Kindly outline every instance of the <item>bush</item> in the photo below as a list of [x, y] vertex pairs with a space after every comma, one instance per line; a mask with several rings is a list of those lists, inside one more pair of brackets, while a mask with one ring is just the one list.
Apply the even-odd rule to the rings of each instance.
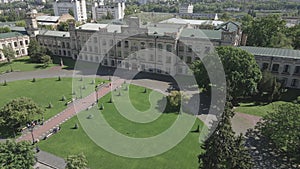
[[36, 79], [34, 78], [33, 77], [32, 82], [36, 82]]
[[48, 106], [49, 109], [53, 108], [53, 106], [51, 102], [50, 102]]
[[104, 106], [102, 102], [99, 109], [102, 110], [104, 109]]
[[48, 55], [43, 55], [40, 60], [41, 62], [42, 64], [43, 62], [43, 67], [45, 68], [49, 66], [49, 65], [53, 63], [51, 57]]
[[58, 80], [59, 81], [61, 81], [61, 77], [59, 75]]
[[8, 85], [6, 79], [3, 84], [3, 86], [7, 86]]
[[63, 95], [61, 101], [66, 101], [66, 97], [64, 96]]

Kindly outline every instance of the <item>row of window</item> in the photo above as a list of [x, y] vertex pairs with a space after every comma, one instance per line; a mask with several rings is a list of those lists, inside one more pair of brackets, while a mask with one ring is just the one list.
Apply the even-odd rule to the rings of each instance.
[[21, 40], [22, 41], [17, 42], [19, 41], [15, 41], [12, 43], [7, 43], [7, 45], [6, 44], [2, 44], [2, 46], [3, 48], [7, 46], [11, 47], [19, 47], [19, 46], [23, 47], [25, 45], [23, 44], [28, 45], [29, 41], [28, 43], [28, 40], [23, 41]]
[[[289, 74], [291, 70], [291, 66], [289, 65], [284, 65], [282, 73], [286, 73]], [[273, 72], [278, 73], [279, 71], [279, 69], [280, 65], [278, 64], [273, 64], [271, 70]], [[269, 63], [263, 63], [262, 66], [262, 70], [267, 70], [269, 67]], [[300, 66], [296, 66], [293, 73], [296, 74], [300, 74]]]

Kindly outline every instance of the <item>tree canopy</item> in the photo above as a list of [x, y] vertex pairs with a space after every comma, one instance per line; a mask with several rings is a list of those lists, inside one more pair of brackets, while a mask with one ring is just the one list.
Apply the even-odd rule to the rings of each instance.
[[14, 99], [7, 103], [4, 107], [0, 109], [0, 125], [5, 127], [9, 130], [16, 132], [15, 131], [22, 126], [26, 125], [30, 121], [34, 120], [34, 115], [43, 113], [44, 110], [39, 107], [32, 99], [24, 97]]
[[292, 161], [299, 162], [300, 160], [300, 120], [299, 122], [300, 116], [300, 104], [294, 103], [287, 103], [280, 105], [273, 111], [268, 113], [256, 127], [264, 137], [268, 138], [272, 143], [274, 143], [277, 148], [288, 155], [292, 160]]
[[7, 140], [5, 143], [0, 143], [0, 161], [1, 169], [15, 169], [20, 168], [32, 169], [35, 162], [33, 146], [28, 142], [23, 141], [18, 143], [14, 141]]
[[[258, 82], [261, 80], [262, 75], [258, 65], [257, 64], [253, 55], [241, 49], [233, 47], [217, 47], [216, 51], [222, 63], [224, 70], [226, 78], [227, 84], [230, 89], [230, 95], [235, 99], [239, 97], [250, 95], [256, 91]], [[209, 85], [210, 81], [205, 67], [212, 65], [203, 65], [202, 61], [197, 61], [193, 63], [192, 68], [193, 71], [198, 84], [203, 87], [209, 90]], [[203, 59], [208, 59], [209, 55]], [[214, 63], [209, 63], [212, 64]]]
[[3, 48], [2, 51], [4, 56], [6, 57], [8, 63], [9, 62], [10, 63], [15, 57], [16, 54], [12, 47], [8, 46], [7, 46]]
[[218, 123], [216, 128], [213, 132], [211, 136], [206, 140], [202, 146], [202, 148], [206, 151], [198, 156], [200, 165], [198, 169], [231, 169], [235, 168], [244, 169], [251, 169], [252, 165], [250, 154], [244, 144], [244, 139], [241, 135], [236, 138], [232, 129], [230, 119], [233, 117], [234, 113], [233, 114], [231, 103], [227, 102], [225, 108], [224, 113], [220, 116], [220, 121], [214, 123]]
[[257, 101], [262, 101], [271, 102], [275, 99], [279, 99], [281, 95], [282, 91], [283, 93], [282, 85], [272, 73], [266, 70], [262, 72], [262, 78], [258, 85], [258, 96]]
[[71, 155], [67, 157], [66, 161], [67, 165], [66, 163], [66, 169], [85, 169], [87, 168], [87, 164], [88, 162], [84, 154], [82, 153], [81, 153], [77, 155]]
[[291, 32], [289, 32], [293, 29], [288, 29], [286, 26], [286, 22], [278, 15], [270, 15], [263, 17], [253, 18], [249, 15], [246, 15], [242, 20], [243, 33], [247, 35], [247, 45], [252, 46], [267, 47], [286, 48], [290, 48], [294, 47], [293, 42], [294, 39], [290, 36]]
[[31, 40], [28, 47], [28, 55], [30, 56], [30, 60], [33, 62], [40, 63], [44, 63], [41, 61], [43, 61], [42, 57], [47, 54], [49, 53], [46, 48], [42, 46], [35, 40]]

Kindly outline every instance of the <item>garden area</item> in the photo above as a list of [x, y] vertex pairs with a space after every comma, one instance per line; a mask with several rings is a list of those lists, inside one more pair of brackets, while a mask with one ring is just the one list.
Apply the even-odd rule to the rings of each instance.
[[[0, 107], [2, 107], [10, 101], [17, 98], [21, 97], [25, 97], [30, 98], [36, 103], [43, 109], [45, 110], [43, 115], [45, 120], [49, 119], [66, 108], [66, 103], [76, 96], [79, 97], [79, 93], [75, 96], [72, 92], [72, 84], [73, 78], [64, 78], [56, 77], [58, 78], [39, 79], [25, 80], [9, 82], [0, 85], [0, 90], [1, 96], [0, 103]], [[98, 78], [94, 80], [91, 78], [79, 78], [74, 80], [80, 81], [80, 84], [84, 84], [85, 88], [82, 91], [83, 98], [89, 94], [95, 90], [95, 85], [106, 81]], [[39, 117], [33, 117], [36, 119], [42, 119], [42, 115], [36, 115]]]
[[[89, 167], [93, 169], [103, 168], [104, 169], [121, 168], [142, 169], [150, 169], [154, 168], [167, 169], [198, 168], [198, 163], [197, 156], [201, 151], [199, 140], [199, 133], [195, 132], [189, 132], [183, 140], [172, 149], [164, 153], [154, 157], [137, 159], [118, 156], [111, 153], [98, 146], [86, 133], [85, 130], [90, 129], [105, 133], [101, 128], [105, 120], [113, 129], [126, 136], [137, 138], [145, 138], [158, 135], [173, 125], [178, 116], [178, 112], [159, 113], [160, 104], [154, 101], [160, 101], [164, 96], [157, 92], [138, 86], [123, 84], [122, 87], [106, 95], [99, 100], [98, 105], [88, 110], [80, 112], [77, 117], [74, 117], [61, 125], [61, 131], [44, 141], [39, 142], [39, 147], [43, 150], [64, 158], [71, 154], [76, 154], [83, 153], [87, 158]], [[156, 119], [148, 123], [141, 123], [135, 122], [124, 117], [118, 110], [121, 106], [122, 111], [131, 111], [128, 105], [129, 101], [139, 111], [140, 115], [146, 115], [157, 117]], [[191, 130], [197, 129], [198, 125], [202, 128], [204, 124], [197, 118]], [[74, 130], [74, 124], [78, 124], [78, 128]]]
[[300, 90], [298, 89], [289, 89], [284, 93], [283, 93], [281, 97], [276, 101], [269, 103], [265, 103], [255, 104], [255, 102], [249, 101], [244, 101], [240, 103], [240, 105], [234, 110], [237, 112], [254, 115], [259, 116], [263, 116], [274, 110], [280, 105], [285, 103], [294, 102], [300, 95]]

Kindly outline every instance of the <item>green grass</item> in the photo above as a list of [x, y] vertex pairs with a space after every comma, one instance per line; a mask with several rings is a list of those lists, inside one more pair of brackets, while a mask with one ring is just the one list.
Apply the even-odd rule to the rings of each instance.
[[[39, 142], [39, 147], [44, 150], [64, 158], [71, 154], [77, 154], [83, 152], [87, 157], [89, 167], [93, 169], [115, 169], [120, 168], [129, 169], [151, 169], [155, 168], [164, 169], [181, 169], [185, 168], [190, 169], [198, 167], [198, 161], [197, 156], [201, 151], [199, 143], [199, 133], [195, 133], [189, 132], [183, 140], [172, 149], [160, 155], [153, 157], [137, 159], [118, 156], [108, 152], [94, 143], [84, 131], [88, 129], [93, 130], [101, 135], [107, 133], [100, 127], [106, 122], [118, 132], [130, 137], [141, 138], [154, 136], [160, 134], [171, 126], [179, 115], [175, 113], [161, 114], [158, 118], [151, 122], [147, 123], [139, 123], [131, 121], [122, 116], [115, 107], [114, 103], [119, 103], [123, 111], [127, 109], [128, 99], [124, 98], [128, 96], [136, 109], [146, 111], [141, 113], [156, 114], [158, 110], [151, 110], [151, 112], [147, 112], [151, 106], [158, 106], [156, 105], [150, 105], [149, 96], [154, 100], [158, 100], [162, 98], [162, 95], [156, 92], [150, 94], [151, 90], [147, 89], [147, 93], [143, 93], [144, 89], [143, 87], [131, 86], [129, 88], [129, 94], [123, 88], [108, 94], [99, 100], [99, 105], [103, 104], [105, 109], [100, 112], [96, 107], [90, 110], [79, 113], [77, 117], [74, 117], [61, 126], [62, 130], [45, 141]], [[196, 129], [198, 125], [203, 126], [203, 123], [197, 119], [192, 129]], [[84, 125], [79, 127], [79, 129], [72, 129], [76, 123]], [[94, 118], [90, 119], [85, 118], [92, 114]], [[113, 103], [108, 102], [112, 96], [113, 94]], [[121, 96], [117, 96], [119, 90], [122, 94]], [[93, 138], [94, 139], [102, 139], [105, 137]], [[79, 122], [78, 117], [80, 117], [80, 123]], [[116, 144], [120, 144], [116, 140]], [[126, 148], [126, 143], [123, 144]]]
[[300, 90], [298, 89], [289, 89], [280, 97], [282, 98], [278, 101], [273, 102], [268, 104], [256, 105], [255, 106], [254, 102], [244, 102], [239, 104], [241, 105], [234, 110], [237, 112], [239, 112], [254, 115], [259, 116], [263, 116], [269, 113], [270, 112], [274, 111], [274, 107], [275, 109], [278, 105], [290, 102], [292, 102], [297, 99], [298, 96], [300, 96]]
[[281, 104], [286, 103], [288, 102], [282, 101], [277, 101], [272, 103], [264, 105], [256, 105], [253, 103], [240, 103], [240, 106], [235, 109], [236, 112], [239, 112], [254, 115], [259, 116], [263, 116], [273, 111], [275, 107]]
[[[40, 107], [45, 108], [44, 119], [48, 119], [53, 116], [60, 112], [66, 108], [65, 103], [68, 101], [60, 101], [64, 95], [67, 99], [67, 100], [71, 100], [72, 96], [72, 78], [61, 78], [61, 81], [56, 80], [59, 78], [51, 78], [47, 79], [36, 79], [36, 82], [32, 82], [31, 80], [26, 80], [10, 82], [7, 82], [7, 86], [0, 85], [0, 91], [1, 95], [0, 100], [0, 107], [4, 106], [7, 103], [11, 100], [20, 97], [25, 97], [32, 98]], [[95, 90], [95, 85], [91, 84], [92, 78], [85, 78], [78, 84], [85, 84], [86, 88], [82, 93], [83, 97], [87, 95]], [[104, 80], [97, 78], [96, 83], [97, 85]], [[53, 108], [49, 109], [47, 107], [51, 101]], [[79, 92], [75, 94], [79, 97]], [[40, 114], [37, 118], [42, 118]], [[79, 81], [79, 79], [75, 79], [75, 81]]]
[[55, 64], [48, 65], [50, 66], [46, 68], [41, 67], [43, 66], [43, 64], [31, 63], [28, 56], [26, 56], [14, 60], [11, 64], [9, 64], [6, 62], [0, 62], [0, 73], [1, 73], [9, 72], [11, 70], [10, 66], [12, 67], [13, 71], [27, 71], [40, 70], [49, 68], [55, 65]]

